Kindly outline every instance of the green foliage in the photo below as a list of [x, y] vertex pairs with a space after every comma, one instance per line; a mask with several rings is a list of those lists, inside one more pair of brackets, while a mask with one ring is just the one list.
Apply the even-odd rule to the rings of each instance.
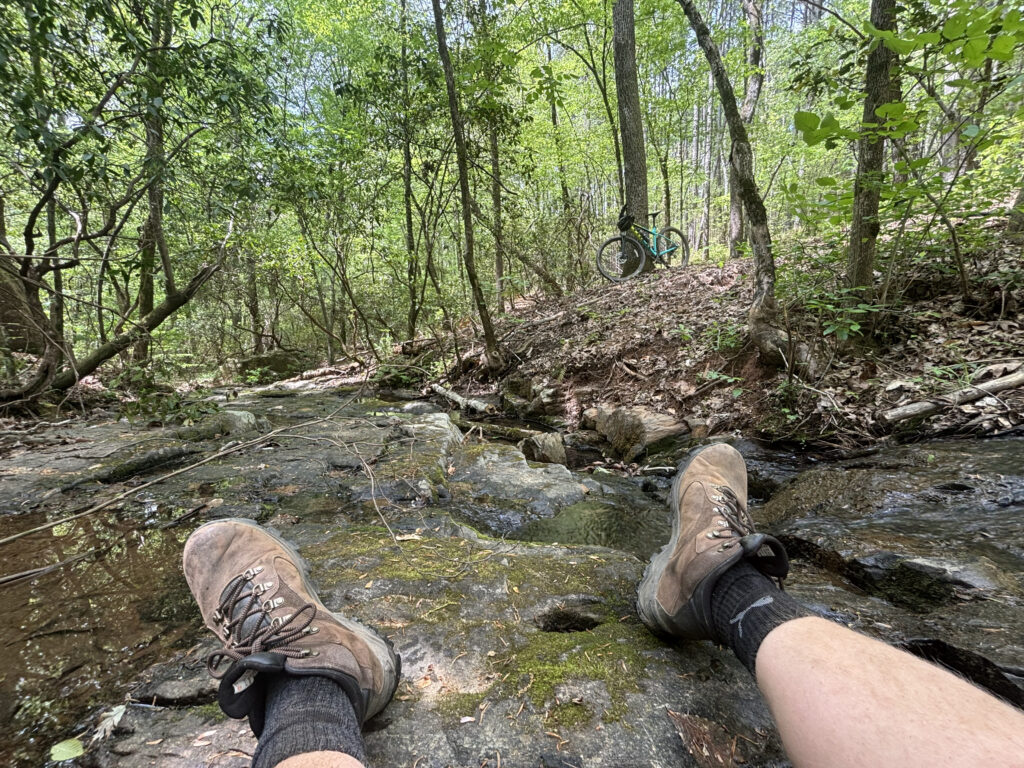
[[702, 332], [702, 339], [712, 347], [715, 351], [725, 355], [731, 354], [739, 351], [745, 342], [746, 336], [744, 328], [733, 321], [713, 320]]
[[865, 289], [861, 288], [854, 289], [840, 289], [829, 295], [811, 299], [806, 302], [805, 308], [817, 316], [823, 337], [833, 335], [838, 341], [844, 342], [853, 336], [861, 335], [865, 316], [879, 311], [881, 307], [856, 301], [856, 297]]

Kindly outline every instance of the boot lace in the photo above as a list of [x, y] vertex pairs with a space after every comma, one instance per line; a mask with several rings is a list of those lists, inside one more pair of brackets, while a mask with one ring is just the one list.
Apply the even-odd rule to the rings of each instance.
[[756, 532], [754, 522], [745, 505], [742, 505], [733, 490], [727, 486], [714, 486], [720, 495], [711, 499], [719, 503], [714, 510], [725, 519], [730, 528], [742, 536], [750, 535]]
[[319, 630], [312, 625], [318, 611], [312, 603], [303, 604], [295, 613], [278, 616], [270, 615], [280, 606], [282, 598], [275, 598], [264, 601], [260, 597], [274, 584], [254, 582], [255, 577], [264, 568], [258, 567], [246, 571], [230, 582], [213, 617], [220, 624], [223, 647], [207, 656], [207, 669], [213, 677], [219, 679], [229, 670], [231, 662], [239, 661], [250, 655], [271, 650], [286, 657], [297, 658], [316, 655], [316, 651], [297, 647], [294, 642]]

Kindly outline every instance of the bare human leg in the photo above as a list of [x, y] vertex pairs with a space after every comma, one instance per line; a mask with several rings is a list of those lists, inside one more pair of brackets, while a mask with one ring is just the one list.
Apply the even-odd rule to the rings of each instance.
[[899, 766], [903, 768], [970, 768], [974, 766], [1024, 766], [1024, 714], [951, 673], [907, 653], [818, 617], [803, 617], [781, 624], [766, 636], [757, 654], [756, 678], [777, 723], [787, 753], [797, 768], [847, 768], [873, 766]]
[[358, 760], [346, 754], [338, 752], [320, 751], [295, 755], [277, 764], [277, 768], [365, 768], [364, 764]]

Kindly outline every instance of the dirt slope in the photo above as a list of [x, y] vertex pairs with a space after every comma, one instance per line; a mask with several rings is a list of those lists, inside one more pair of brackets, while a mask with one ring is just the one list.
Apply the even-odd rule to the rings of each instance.
[[[794, 375], [764, 366], [743, 330], [751, 293], [751, 260], [736, 260], [721, 266], [693, 265], [686, 269], [661, 270], [624, 284], [604, 284], [559, 300], [519, 301], [513, 311], [499, 319], [499, 334], [513, 362], [502, 378], [526, 378], [557, 389], [564, 398], [564, 415], [571, 429], [583, 409], [599, 403], [649, 406], [677, 417], [706, 419], [711, 434], [736, 431], [773, 440], [792, 440], [847, 448], [893, 432], [905, 438], [954, 433], [1002, 434], [1024, 423], [1024, 391], [1018, 388], [956, 407], [947, 407], [928, 419], [886, 425], [879, 417], [880, 411], [930, 398], [1012, 373], [1024, 364], [1024, 338], [1019, 307], [1024, 305], [1024, 296], [978, 281], [973, 290], [981, 298], [968, 308], [959, 298], [954, 281], [938, 274], [918, 280], [912, 288], [917, 300], [905, 300], [900, 308], [870, 315], [879, 329], [870, 339], [854, 335], [849, 344], [837, 346], [834, 334], [825, 335], [828, 313], [790, 305], [785, 314], [796, 338], [815, 347], [817, 364], [813, 374]], [[500, 392], [501, 382], [481, 381], [474, 365], [452, 382], [460, 392]]]

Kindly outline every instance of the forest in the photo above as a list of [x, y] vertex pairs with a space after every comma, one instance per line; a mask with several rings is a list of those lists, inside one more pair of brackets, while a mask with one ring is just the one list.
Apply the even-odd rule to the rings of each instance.
[[243, 723], [224, 717], [206, 661], [217, 649], [181, 570], [185, 542], [201, 523], [230, 518], [269, 527], [301, 551], [323, 605], [377, 628], [404, 660], [393, 702], [364, 736], [373, 765], [497, 767], [790, 765], [754, 680], [727, 650], [704, 642], [679, 651], [652, 634], [637, 613], [636, 585], [670, 534], [673, 477], [698, 447], [728, 443], [745, 461], [741, 524], [776, 537], [791, 558], [788, 592], [814, 612], [948, 668], [1011, 704], [1024, 709], [1024, 514], [1024, 9], [996, 0], [13, 0], [0, 4], [0, 623], [0, 761], [13, 765], [248, 765], [257, 743]]
[[[226, 381], [237, 361], [282, 349], [313, 363], [384, 364], [396, 344], [431, 338], [443, 343], [467, 324], [484, 349], [483, 368], [495, 374], [507, 367], [493, 324], [522, 297], [566, 296], [602, 281], [593, 261], [624, 203], [641, 223], [649, 210], [662, 209], [660, 224], [683, 231], [695, 266], [750, 257], [754, 290], [745, 329], [768, 362], [798, 367], [821, 340], [872, 341], [923, 280], [954, 285], [968, 312], [1009, 317], [1021, 285], [1020, 258], [992, 258], [997, 238], [1024, 229], [1024, 171], [1021, 167], [1024, 20], [1011, 4], [856, 2], [648, 2], [396, 3], [238, 3], [29, 0], [4, 6], [0, 39], [0, 105], [7, 127], [0, 138], [0, 252], [2, 403], [27, 405], [93, 374], [130, 391], [160, 383]], [[784, 327], [790, 314], [816, 316], [817, 338], [797, 338]], [[418, 377], [448, 373], [455, 359], [441, 354]]]

